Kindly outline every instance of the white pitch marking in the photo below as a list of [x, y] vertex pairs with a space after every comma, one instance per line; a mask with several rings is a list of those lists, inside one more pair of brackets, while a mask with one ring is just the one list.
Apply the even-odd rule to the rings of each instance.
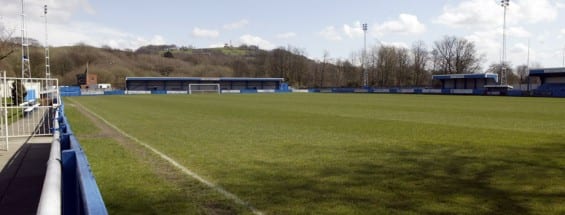
[[[170, 157], [154, 148], [151, 146], [128, 134], [117, 127], [97, 114], [93, 112], [87, 108], [76, 102], [75, 104], [98, 118], [100, 120], [117, 131], [121, 134], [127, 137], [150, 150], [180, 170], [185, 174], [190, 176], [225, 196], [226, 198], [231, 199], [238, 204], [242, 205], [246, 207], [251, 210], [254, 214], [259, 215], [263, 215], [264, 213], [260, 211], [234, 194], [211, 182], [203, 178], [194, 172], [183, 166]], [[70, 100], [74, 102], [73, 98], [68, 100]]]

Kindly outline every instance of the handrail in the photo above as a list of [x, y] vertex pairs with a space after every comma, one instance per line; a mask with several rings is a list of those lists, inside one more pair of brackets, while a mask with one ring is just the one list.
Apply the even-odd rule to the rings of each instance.
[[47, 168], [46, 175], [44, 180], [40, 201], [38, 206], [37, 215], [47, 215], [62, 214], [62, 205], [61, 182], [62, 169], [61, 162], [61, 150], [59, 125], [58, 121], [59, 113], [56, 109], [55, 113], [55, 117], [53, 120], [53, 129], [54, 127], [53, 140], [51, 146], [49, 158], [47, 162]]

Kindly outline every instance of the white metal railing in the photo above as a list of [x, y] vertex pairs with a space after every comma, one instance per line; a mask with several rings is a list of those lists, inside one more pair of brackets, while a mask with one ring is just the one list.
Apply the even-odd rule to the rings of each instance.
[[[4, 136], [4, 140], [0, 145], [0, 150], [4, 150], [7, 151], [9, 150], [8, 129], [8, 119], [7, 121], [8, 112], [7, 108], [2, 108], [0, 119], [0, 126], [2, 126], [2, 129], [0, 129], [0, 134], [3, 138]], [[6, 88], [7, 84], [6, 73], [6, 71], [2, 71], [2, 76], [3, 80], [1, 80], [2, 88]], [[8, 102], [7, 97], [5, 97], [5, 93], [0, 93], [3, 97], [0, 102], [2, 103], [2, 107], [6, 106]], [[5, 89], [1, 90], [5, 92]]]
[[0, 137], [5, 139], [0, 140], [0, 150], [8, 150], [8, 138], [18, 137], [41, 136], [48, 136], [52, 135], [52, 121], [53, 115], [52, 109], [57, 106], [60, 101], [59, 96], [58, 79], [34, 78], [21, 78], [7, 77], [3, 71], [0, 83], [0, 100], [1, 98], [0, 124], [1, 128]]
[[61, 160], [61, 150], [60, 135], [58, 119], [59, 114], [58, 111], [55, 111], [55, 117], [53, 120], [53, 130], [54, 128], [53, 137], [49, 158], [47, 162], [47, 168], [37, 212], [38, 215], [50, 215], [61, 214], [62, 210], [61, 180], [62, 171]]

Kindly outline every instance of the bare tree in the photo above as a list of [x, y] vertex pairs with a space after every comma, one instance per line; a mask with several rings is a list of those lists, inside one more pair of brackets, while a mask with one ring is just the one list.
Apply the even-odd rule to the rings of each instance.
[[158, 68], [158, 72], [163, 76], [167, 77], [171, 75], [174, 71], [174, 67], [169, 65], [159, 65]]
[[354, 65], [349, 61], [345, 60], [342, 64], [342, 69], [345, 85], [347, 87], [353, 87], [360, 86], [359, 72], [360, 70]]
[[294, 47], [288, 46], [287, 48], [283, 47], [278, 48], [270, 52], [266, 60], [266, 66], [272, 75], [274, 75], [283, 78], [293, 85], [296, 86], [300, 86], [305, 78], [308, 74], [307, 69], [307, 60], [302, 50]]
[[14, 53], [17, 47], [17, 43], [14, 43], [12, 36], [14, 32], [9, 30], [4, 27], [3, 23], [0, 22], [0, 61], [1, 61], [9, 56], [13, 53]]
[[326, 69], [326, 65], [329, 59], [329, 51], [325, 50], [324, 49], [323, 59], [321, 63], [322, 64], [320, 72], [320, 84], [319, 86], [323, 88], [324, 86], [324, 81]]
[[340, 87], [342, 85], [341, 82], [343, 78], [344, 65], [344, 61], [340, 60], [342, 59], [337, 59], [336, 64], [336, 69], [334, 75], [334, 84], [332, 84], [336, 87]]
[[[507, 82], [512, 85], [514, 84], [518, 84], [520, 81], [520, 80], [519, 76], [516, 75], [511, 67], [512, 66], [507, 63], [505, 63], [504, 66], [507, 72], [506, 71], [507, 78]], [[501, 73], [502, 69], [501, 64], [497, 63], [490, 65], [487, 71], [489, 73], [493, 73], [498, 74], [500, 80], [502, 74]]]
[[529, 71], [528, 70], [528, 66], [526, 65], [521, 65], [516, 67], [516, 70], [515, 70], [519, 78], [519, 82], [521, 86], [523, 84], [527, 82], [526, 81], [528, 76]]
[[249, 69], [248, 66], [247, 62], [242, 59], [237, 59], [231, 63], [231, 68], [232, 68], [234, 72], [234, 76], [239, 77], [244, 77], [248, 76]]
[[435, 70], [434, 73], [449, 74], [462, 74], [479, 72], [481, 68], [480, 65], [482, 59], [478, 54], [476, 49], [474, 43], [462, 38], [458, 38], [454, 36], [445, 36], [443, 39], [434, 43], [434, 48], [432, 52], [432, 56]]
[[378, 62], [378, 53], [380, 49], [380, 46], [374, 46], [368, 53], [366, 57], [367, 62], [365, 66], [368, 71], [369, 78], [368, 76], [369, 81], [368, 81], [370, 86], [375, 86], [380, 82], [378, 82], [380, 75], [379, 77]]
[[301, 86], [305, 83], [302, 82], [307, 79], [308, 68], [307, 63], [307, 58], [303, 55], [305, 55], [305, 51], [301, 49], [294, 47], [294, 48], [289, 46], [290, 52], [292, 53], [291, 58], [292, 56], [292, 63], [290, 71], [289, 82], [290, 82], [296, 86]]
[[429, 54], [427, 50], [424, 42], [420, 40], [414, 43], [413, 43], [411, 51], [412, 51], [413, 62], [412, 67], [413, 85], [418, 86], [423, 86], [430, 78], [427, 70], [426, 69], [427, 62], [429, 61]]
[[410, 62], [409, 53], [408, 49], [404, 48], [396, 48], [395, 56], [397, 59], [398, 66], [397, 64], [396, 82], [395, 86], [400, 87], [404, 87], [410, 85], [413, 81], [409, 71], [410, 71]]
[[[363, 51], [361, 50], [357, 51], [355, 51], [350, 54], [349, 61], [352, 64], [358, 66], [362, 64], [363, 56]], [[362, 85], [363, 76], [363, 72], [361, 68], [360, 67], [358, 72], [359, 72], [356, 76], [356, 81], [351, 80], [347, 80], [352, 82], [349, 83], [359, 83], [358, 87]]]
[[393, 46], [382, 46], [378, 53], [378, 68], [380, 75], [379, 79], [381, 87], [389, 87], [397, 85], [398, 83], [396, 79], [399, 72], [399, 59], [397, 55], [397, 48]]
[[279, 76], [277, 77], [285, 78], [285, 73], [288, 69], [286, 68], [287, 64], [285, 55], [287, 55], [287, 51], [282, 47], [276, 49], [272, 51], [269, 57], [269, 68], [272, 74]]

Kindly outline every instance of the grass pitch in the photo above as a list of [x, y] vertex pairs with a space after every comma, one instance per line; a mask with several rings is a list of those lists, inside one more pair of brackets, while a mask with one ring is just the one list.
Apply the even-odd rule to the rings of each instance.
[[[429, 214], [446, 213], [469, 214], [565, 214], [565, 112], [564, 99], [495, 97], [372, 94], [286, 94], [281, 95], [195, 95], [78, 97], [66, 101], [68, 113], [75, 111], [71, 104], [76, 103], [88, 108], [124, 131], [173, 158], [182, 165], [240, 197], [258, 209], [269, 214]], [[159, 211], [161, 206], [172, 212], [217, 213], [209, 210], [210, 204], [228, 213], [249, 213], [245, 209], [217, 196], [193, 181], [182, 182], [165, 177], [159, 167], [145, 167], [144, 159], [135, 159], [138, 154], [152, 154], [138, 148], [139, 153], [131, 153], [126, 145], [91, 142], [88, 125], [76, 132], [85, 148], [106, 202], [115, 213], [129, 213], [119, 210], [128, 204], [126, 192], [148, 197], [143, 204], [154, 204], [152, 212]], [[174, 195], [161, 199], [158, 192], [148, 192], [147, 189], [172, 189]], [[115, 176], [110, 171], [146, 172], [145, 177], [131, 175]], [[70, 114], [71, 126], [89, 122], [80, 119], [81, 114]], [[115, 185], [117, 180], [129, 185], [141, 182], [143, 186], [128, 186], [128, 192]], [[194, 191], [197, 199], [185, 200]], [[117, 192], [126, 197], [113, 199]], [[154, 180], [160, 183], [144, 182]]]

